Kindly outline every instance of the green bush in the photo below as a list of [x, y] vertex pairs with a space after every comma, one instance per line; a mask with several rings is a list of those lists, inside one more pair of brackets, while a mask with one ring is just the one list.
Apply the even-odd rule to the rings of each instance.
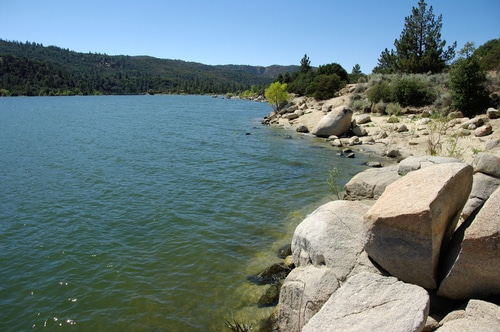
[[334, 97], [336, 92], [338, 91], [346, 85], [345, 81], [341, 80], [339, 76], [335, 74], [329, 75], [321, 75], [316, 77], [315, 81], [316, 85], [315, 86], [315, 90], [312, 96], [317, 100], [324, 100], [329, 99]]
[[394, 100], [398, 102], [402, 107], [413, 106], [417, 107], [432, 104], [435, 98], [430, 87], [429, 83], [413, 78], [408, 78], [404, 77], [395, 83], [393, 89], [393, 96]]
[[462, 58], [456, 61], [450, 72], [450, 79], [452, 103], [452, 107], [457, 110], [462, 112], [465, 116], [473, 115], [487, 106], [488, 99], [484, 84], [486, 81], [486, 75], [481, 69], [476, 57], [471, 57], [467, 58]]
[[392, 100], [392, 94], [391, 87], [387, 81], [381, 81], [381, 82], [374, 85], [367, 91], [368, 98], [371, 103], [374, 104], [378, 103], [379, 101], [386, 102], [391, 102]]
[[386, 108], [386, 113], [389, 115], [399, 116], [401, 112], [401, 106], [398, 104], [400, 103], [389, 103]]

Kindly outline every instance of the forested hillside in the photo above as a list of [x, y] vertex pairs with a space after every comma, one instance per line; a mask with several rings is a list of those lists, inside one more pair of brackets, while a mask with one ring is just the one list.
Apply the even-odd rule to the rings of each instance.
[[27, 42], [25, 43], [0, 40], [0, 95], [28, 95], [66, 95], [171, 93], [202, 94], [215, 94], [236, 93], [249, 89], [253, 86], [262, 88], [272, 82], [279, 73], [294, 72], [299, 66], [273, 66], [265, 67], [241, 65], [223, 65], [213, 66], [178, 60], [161, 59], [145, 56], [128, 56], [124, 55], [112, 56], [106, 54], [88, 53], [80, 53], [53, 46], [46, 47], [40, 44]]

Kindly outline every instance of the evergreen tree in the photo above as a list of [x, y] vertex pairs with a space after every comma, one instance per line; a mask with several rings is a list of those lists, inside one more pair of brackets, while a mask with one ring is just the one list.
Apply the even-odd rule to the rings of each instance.
[[441, 39], [442, 15], [435, 18], [432, 6], [428, 9], [425, 1], [420, 0], [417, 7], [412, 7], [412, 15], [405, 18], [405, 24], [399, 39], [394, 41], [395, 51], [385, 49], [382, 53], [378, 61], [378, 65], [373, 72], [392, 73], [396, 72], [413, 73], [425, 73], [430, 72], [437, 73], [445, 69], [448, 62], [452, 60], [455, 55], [456, 42], [451, 46], [445, 49], [446, 41]]
[[457, 110], [462, 111], [467, 116], [472, 115], [486, 107], [487, 103], [487, 94], [484, 85], [486, 81], [486, 74], [481, 68], [477, 56], [473, 56], [474, 48], [474, 43], [467, 42], [460, 52], [460, 58], [454, 64], [450, 72], [450, 82], [452, 94], [452, 107]]
[[304, 74], [309, 72], [312, 68], [310, 64], [310, 62], [309, 58], [306, 53], [302, 59], [301, 58], [299, 72]]

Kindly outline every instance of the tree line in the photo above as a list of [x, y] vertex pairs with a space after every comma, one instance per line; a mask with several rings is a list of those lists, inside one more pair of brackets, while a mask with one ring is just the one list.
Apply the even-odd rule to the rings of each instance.
[[256, 86], [262, 89], [270, 83], [280, 73], [292, 71], [298, 66], [271, 66], [267, 67], [236, 65], [211, 66], [198, 63], [141, 56], [112, 56], [105, 54], [76, 52], [54, 46], [46, 46], [32, 42], [21, 42], [0, 40], [0, 96], [68, 95], [121, 94], [157, 94], [161, 93], [172, 94], [215, 94], [238, 93]]

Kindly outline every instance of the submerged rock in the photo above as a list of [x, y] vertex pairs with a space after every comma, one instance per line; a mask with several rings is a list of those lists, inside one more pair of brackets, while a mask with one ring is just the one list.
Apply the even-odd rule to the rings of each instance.
[[249, 280], [257, 284], [261, 285], [266, 284], [270, 284], [275, 283], [277, 280], [284, 279], [290, 272], [292, 270], [283, 263], [275, 263], [261, 272], [256, 275], [248, 277]]

